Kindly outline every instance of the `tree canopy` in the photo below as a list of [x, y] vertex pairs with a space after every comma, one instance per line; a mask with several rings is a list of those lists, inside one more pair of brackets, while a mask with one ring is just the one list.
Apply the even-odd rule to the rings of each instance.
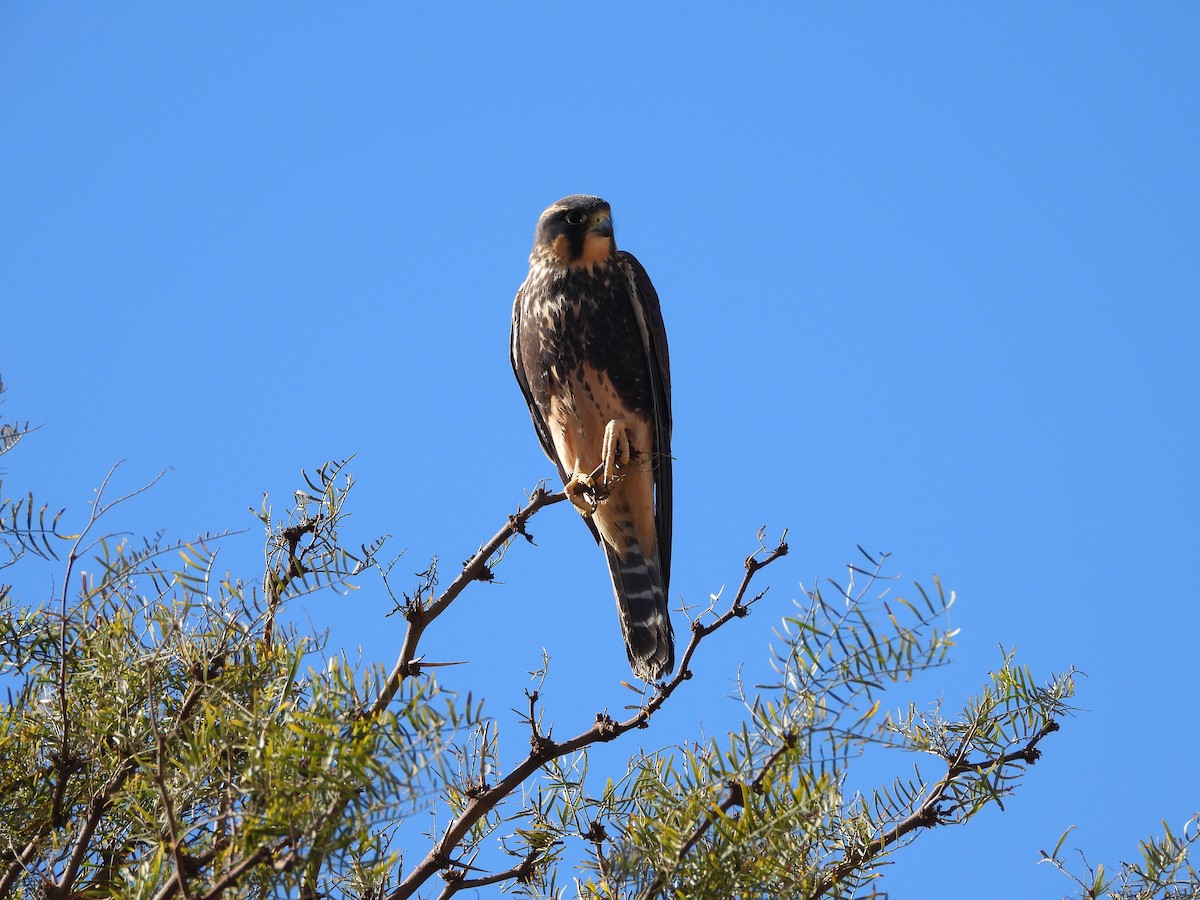
[[[631, 749], [619, 771], [593, 771], [588, 752], [641, 730], [689, 681], [696, 666], [712, 664], [707, 638], [742, 621], [765, 594], [762, 572], [789, 552], [787, 542], [758, 536], [735, 592], [689, 609], [676, 675], [642, 690], [623, 718], [599, 711], [590, 727], [571, 735], [554, 734], [539, 691], [547, 671], [536, 671], [524, 698], [486, 698], [518, 709], [525, 742], [501, 741], [481, 685], [458, 683], [422, 657], [422, 637], [462, 592], [491, 579], [505, 552], [524, 544], [530, 519], [565, 497], [538, 488], [443, 586], [431, 565], [411, 592], [398, 591], [382, 538], [351, 544], [342, 533], [355, 482], [344, 460], [307, 473], [289, 508], [279, 516], [265, 498], [258, 513], [267, 534], [263, 569], [244, 578], [216, 570], [216, 549], [229, 533], [215, 532], [184, 540], [107, 532], [109, 512], [142, 489], [120, 494], [110, 470], [81, 523], [26, 493], [0, 505], [2, 566], [23, 576], [0, 585], [0, 672], [9, 690], [0, 714], [0, 897], [250, 897], [443, 898], [493, 885], [527, 897], [868, 897], [881, 895], [880, 866], [930, 828], [964, 824], [983, 808], [1006, 802], [1070, 713], [1075, 672], [1036, 677], [1006, 651], [975, 693], [954, 702], [905, 698], [915, 673], [947, 664], [955, 635], [946, 618], [955, 597], [937, 579], [902, 591], [886, 578], [887, 555], [863, 553], [841, 580], [810, 588], [774, 629], [772, 682], [742, 688], [743, 724], [725, 736], [685, 740], [650, 753]], [[299, 597], [354, 584], [386, 592], [407, 628], [393, 666], [360, 662], [287, 616]], [[1044, 857], [1076, 881], [1082, 897], [1196, 896], [1198, 880], [1187, 859], [1198, 832], [1195, 824], [1145, 843], [1137, 865], [1072, 868], [1058, 847]], [[848, 789], [851, 767], [871, 747], [896, 751], [895, 777], [868, 790]], [[0, 453], [8, 454], [30, 431], [8, 423], [0, 434]], [[438, 825], [422, 834], [407, 823], [432, 809]]]

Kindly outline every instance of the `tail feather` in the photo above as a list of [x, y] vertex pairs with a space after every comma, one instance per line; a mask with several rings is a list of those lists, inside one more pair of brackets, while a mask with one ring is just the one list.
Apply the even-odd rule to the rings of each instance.
[[604, 544], [629, 661], [635, 676], [647, 681], [657, 681], [674, 668], [674, 650], [673, 631], [669, 614], [667, 593], [657, 557], [649, 558], [642, 553], [636, 542], [632, 542], [623, 561], [608, 544]]

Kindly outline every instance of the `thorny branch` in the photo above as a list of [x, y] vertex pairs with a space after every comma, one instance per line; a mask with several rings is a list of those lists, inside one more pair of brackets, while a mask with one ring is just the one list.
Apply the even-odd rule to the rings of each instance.
[[408, 624], [399, 657], [383, 688], [375, 701], [363, 714], [363, 718], [374, 719], [386, 709], [397, 692], [405, 677], [418, 675], [422, 667], [421, 661], [416, 658], [417, 646], [426, 628], [447, 609], [468, 584], [477, 580], [490, 580], [491, 572], [488, 562], [505, 544], [518, 534], [532, 540], [526, 531], [526, 525], [530, 518], [543, 508], [567, 500], [565, 492], [551, 493], [539, 487], [532, 494], [528, 503], [514, 515], [509, 516], [507, 523], [465, 563], [461, 572], [439, 596], [423, 604], [418, 597], [406, 604], [404, 614]]
[[[470, 558], [464, 563], [462, 571], [440, 595], [424, 603], [419, 595], [408, 602], [404, 608], [407, 627], [398, 659], [375, 700], [359, 714], [360, 720], [373, 721], [385, 712], [406, 678], [418, 676], [424, 666], [433, 665], [417, 659], [417, 648], [421, 637], [430, 624], [443, 613], [472, 581], [490, 581], [492, 577], [489, 560], [518, 534], [533, 542], [526, 529], [529, 519], [542, 509], [568, 499], [563, 491], [552, 493], [539, 486], [534, 490], [525, 506], [509, 517], [505, 525]], [[342, 814], [350, 798], [346, 797], [332, 800], [322, 817], [326, 823]], [[443, 861], [443, 867], [449, 864], [448, 856]], [[314, 872], [320, 866], [310, 866]]]
[[512, 880], [522, 883], [527, 882], [534, 874], [541, 851], [535, 848], [518, 863], [507, 870], [469, 880], [462, 876], [462, 870], [455, 868], [448, 869], [443, 875], [446, 885], [437, 900], [447, 900], [460, 891], [480, 888]]
[[[701, 641], [733, 619], [747, 616], [750, 605], [762, 597], [761, 593], [747, 600], [746, 595], [756, 573], [788, 553], [788, 546], [782, 537], [779, 544], [760, 559], [754, 554], [746, 559], [744, 576], [730, 607], [710, 623], [693, 622], [690, 639], [681, 659], [677, 673], [668, 681], [658, 684], [649, 700], [628, 719], [616, 721], [604, 713], [598, 714], [592, 727], [568, 740], [557, 742], [535, 730], [531, 740], [531, 752], [505, 777], [470, 800], [462, 812], [446, 829], [429, 853], [386, 899], [401, 900], [412, 896], [435, 872], [451, 867], [451, 853], [477, 821], [513, 792], [547, 762], [576, 752], [594, 743], [611, 741], [632, 730], [646, 727], [651, 717], [692, 674], [689, 665]], [[537, 505], [537, 494], [523, 512], [528, 512], [521, 523], [547, 503]], [[565, 494], [551, 495], [553, 503], [565, 498]], [[497, 537], [515, 526], [512, 519]]]
[[[529, 755], [498, 783], [482, 788], [444, 832], [428, 855], [389, 896], [388, 900], [408, 897], [439, 871], [447, 881], [441, 897], [449, 897], [461, 890], [532, 877], [542, 852], [537, 850], [504, 872], [468, 879], [452, 855], [471, 827], [546, 763], [598, 742], [609, 742], [634, 729], [642, 728], [684, 681], [691, 679], [690, 663], [701, 641], [734, 618], [745, 616], [762, 594], [746, 597], [755, 573], [789, 552], [782, 538], [776, 548], [747, 557], [743, 579], [729, 608], [707, 623], [695, 620], [676, 675], [655, 687], [647, 703], [622, 722], [600, 713], [593, 726], [567, 741], [557, 742], [535, 729]], [[187, 855], [178, 819], [170, 801], [164, 752], [197, 707], [209, 684], [221, 670], [224, 659], [216, 657], [193, 673], [195, 679], [170, 727], [164, 731], [153, 721], [157, 765], [151, 774], [163, 802], [175, 877], [161, 887], [160, 898], [180, 895], [186, 900], [215, 900], [257, 866], [268, 865], [278, 871], [295, 864], [301, 851], [294, 837], [275, 840], [238, 859], [230, 859], [205, 892], [198, 895], [185, 879], [210, 860]], [[388, 708], [406, 677], [419, 675], [427, 663], [416, 654], [422, 634], [473, 581], [489, 581], [496, 556], [518, 534], [533, 542], [526, 529], [529, 520], [542, 509], [568, 499], [566, 493], [537, 488], [526, 503], [464, 564], [461, 572], [438, 596], [429, 599], [418, 596], [403, 608], [408, 625], [398, 660], [374, 701], [359, 713], [360, 720], [375, 720]], [[69, 898], [99, 827], [142, 762], [132, 753], [120, 763], [88, 803], [59, 878], [45, 887], [48, 898]], [[76, 563], [91, 545], [86, 543], [98, 519], [114, 506], [152, 486], [161, 476], [118, 500], [103, 502], [103, 495], [117, 467], [113, 467], [98, 491], [90, 518], [72, 546], [66, 562], [65, 580], [72, 578]], [[63, 724], [56, 789], [65, 794], [71, 761], [64, 670], [61, 674], [59, 700]], [[11, 852], [0, 882], [0, 896], [10, 889], [40, 848], [41, 836], [22, 849]], [[61, 598], [64, 624], [59, 636], [63, 666], [67, 655], [66, 605], [67, 593], [65, 582]], [[323, 816], [326, 823], [343, 814], [349, 797], [333, 800]], [[534, 720], [536, 694], [530, 697], [530, 716]]]
[[[953, 810], [953, 803], [947, 796], [957, 780], [964, 774], [992, 770], [1015, 762], [1034, 763], [1041, 755], [1036, 746], [1048, 735], [1059, 730], [1060, 725], [1050, 720], [1018, 750], [995, 757], [976, 761], [969, 761], [964, 758], [969, 750], [969, 740], [964, 740], [956, 754], [945, 760], [948, 764], [947, 772], [937, 783], [929, 795], [912, 814], [885, 832], [858, 854], [850, 855], [826, 871], [819, 880], [811, 900], [821, 897], [853, 872], [861, 870], [867, 862], [918, 829], [931, 827], [944, 823]], [[951, 803], [948, 809], [944, 803]]]

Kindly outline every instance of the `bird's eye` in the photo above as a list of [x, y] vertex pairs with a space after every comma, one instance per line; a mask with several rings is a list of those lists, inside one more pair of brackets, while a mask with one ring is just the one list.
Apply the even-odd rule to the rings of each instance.
[[567, 213], [566, 218], [567, 223], [574, 226], [582, 224], [585, 220], [585, 214], [581, 211], [577, 210], [573, 210]]

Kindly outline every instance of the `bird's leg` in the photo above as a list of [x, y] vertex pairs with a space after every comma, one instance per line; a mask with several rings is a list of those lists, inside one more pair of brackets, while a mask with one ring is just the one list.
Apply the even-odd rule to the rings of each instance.
[[602, 489], [604, 496], [608, 493], [617, 479], [619, 470], [628, 465], [632, 457], [632, 450], [623, 419], [614, 419], [607, 423], [604, 436], [602, 458], [603, 472]]
[[596, 510], [595, 489], [589, 475], [580, 472], [573, 475], [563, 487], [568, 500], [586, 517], [592, 516]]
[[594, 482], [594, 473], [585, 473], [581, 471], [581, 462], [577, 459], [574, 467], [573, 474], [564, 486], [564, 491], [567, 497], [583, 516], [590, 517], [595, 513], [597, 504], [597, 493]]
[[607, 423], [603, 439], [601, 461], [594, 471], [587, 473], [581, 471], [580, 461], [576, 459], [573, 474], [563, 487], [567, 497], [584, 516], [593, 516], [599, 503], [606, 499], [614, 485], [622, 474], [621, 470], [628, 466], [634, 455], [623, 419], [614, 419]]

